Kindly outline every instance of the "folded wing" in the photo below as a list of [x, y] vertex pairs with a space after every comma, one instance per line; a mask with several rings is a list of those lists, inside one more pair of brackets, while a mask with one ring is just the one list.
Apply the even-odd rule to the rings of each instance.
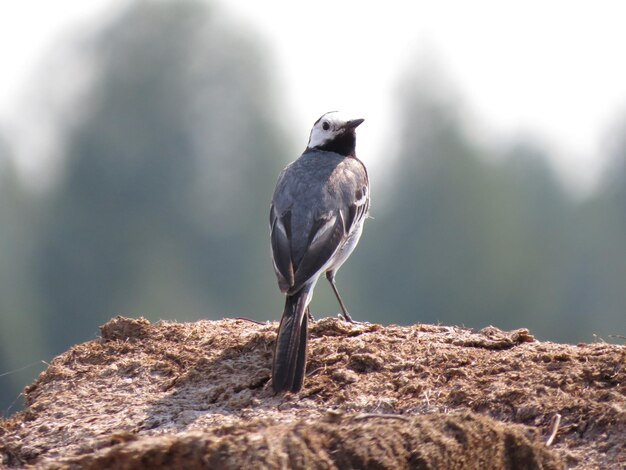
[[300, 290], [304, 284], [323, 268], [332, 258], [344, 240], [346, 229], [343, 214], [339, 211], [325, 214], [314, 220], [308, 238], [305, 253], [299, 261], [294, 259], [291, 247], [291, 214], [289, 210], [282, 214], [276, 214], [272, 206], [270, 219], [271, 225], [271, 242], [274, 265], [277, 274], [279, 286], [282, 292], [291, 295]]

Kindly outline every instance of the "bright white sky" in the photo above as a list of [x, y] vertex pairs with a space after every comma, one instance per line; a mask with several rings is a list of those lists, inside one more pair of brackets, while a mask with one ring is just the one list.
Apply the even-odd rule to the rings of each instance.
[[[556, 165], [573, 181], [588, 185], [601, 167], [600, 156], [611, 125], [626, 112], [626, 63], [624, 59], [626, 3], [618, 0], [577, 1], [569, 0], [509, 2], [498, 0], [453, 1], [449, 0], [364, 2], [356, 0], [324, 0], [292, 2], [284, 0], [220, 0], [222, 7], [236, 21], [254, 30], [263, 40], [278, 69], [285, 116], [283, 123], [305, 142], [311, 123], [325, 111], [339, 109], [367, 119], [359, 133], [358, 153], [367, 163], [384, 163], [386, 144], [392, 136], [396, 86], [402, 74], [419, 59], [434, 58], [459, 93], [484, 141], [496, 141], [521, 134], [535, 137], [557, 156]], [[47, 55], [76, 29], [86, 31], [112, 9], [129, 0], [59, 0], [52, 2], [21, 0], [0, 6], [0, 56], [3, 68], [0, 74], [0, 130], [14, 129], [27, 99], [27, 92]], [[23, 131], [7, 137], [19, 152], [21, 140], [34, 138]], [[24, 152], [23, 158], [36, 159], [32, 152]]]

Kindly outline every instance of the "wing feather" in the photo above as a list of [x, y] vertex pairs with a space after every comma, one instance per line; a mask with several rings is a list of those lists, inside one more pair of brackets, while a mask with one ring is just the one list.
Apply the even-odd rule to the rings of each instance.
[[276, 214], [273, 205], [270, 212], [271, 226], [271, 243], [274, 266], [277, 275], [279, 287], [282, 292], [286, 292], [294, 283], [294, 270], [291, 255], [290, 230], [291, 232], [291, 214], [290, 210], [279, 216]]
[[331, 228], [327, 228], [329, 219], [325, 217], [316, 220], [312, 227], [309, 237], [309, 243], [304, 256], [298, 266], [294, 276], [294, 282], [288, 293], [290, 295], [296, 292], [331, 259], [341, 244], [345, 234], [344, 221], [340, 211], [333, 215], [330, 220], [334, 219], [334, 223]]

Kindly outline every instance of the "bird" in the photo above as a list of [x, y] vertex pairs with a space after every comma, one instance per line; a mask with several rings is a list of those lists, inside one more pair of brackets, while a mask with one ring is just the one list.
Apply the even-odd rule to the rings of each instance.
[[278, 330], [272, 366], [272, 385], [274, 392], [299, 392], [303, 387], [307, 357], [308, 323], [312, 318], [309, 307], [317, 281], [324, 273], [338, 301], [343, 318], [349, 322], [353, 322], [336, 286], [335, 277], [338, 270], [354, 250], [361, 236], [364, 222], [369, 213], [370, 191], [368, 172], [363, 162], [356, 157], [356, 129], [365, 119], [348, 119], [337, 110], [322, 115], [313, 125], [306, 148], [300, 157], [285, 167], [279, 175], [270, 206], [270, 233], [273, 264], [280, 291], [285, 295], [285, 304]]

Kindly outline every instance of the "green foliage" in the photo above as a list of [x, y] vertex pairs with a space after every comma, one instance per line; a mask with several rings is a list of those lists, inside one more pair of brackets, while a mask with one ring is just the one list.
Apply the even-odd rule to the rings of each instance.
[[[0, 405], [9, 405], [16, 397], [25, 384], [32, 380], [34, 373], [41, 369], [38, 359], [49, 356], [49, 351], [42, 339], [44, 331], [41, 327], [37, 298], [32, 281], [35, 260], [33, 254], [36, 243], [34, 232], [37, 226], [37, 215], [33, 210], [33, 201], [21, 186], [7, 148], [0, 135]], [[5, 376], [4, 373], [15, 370]]]

